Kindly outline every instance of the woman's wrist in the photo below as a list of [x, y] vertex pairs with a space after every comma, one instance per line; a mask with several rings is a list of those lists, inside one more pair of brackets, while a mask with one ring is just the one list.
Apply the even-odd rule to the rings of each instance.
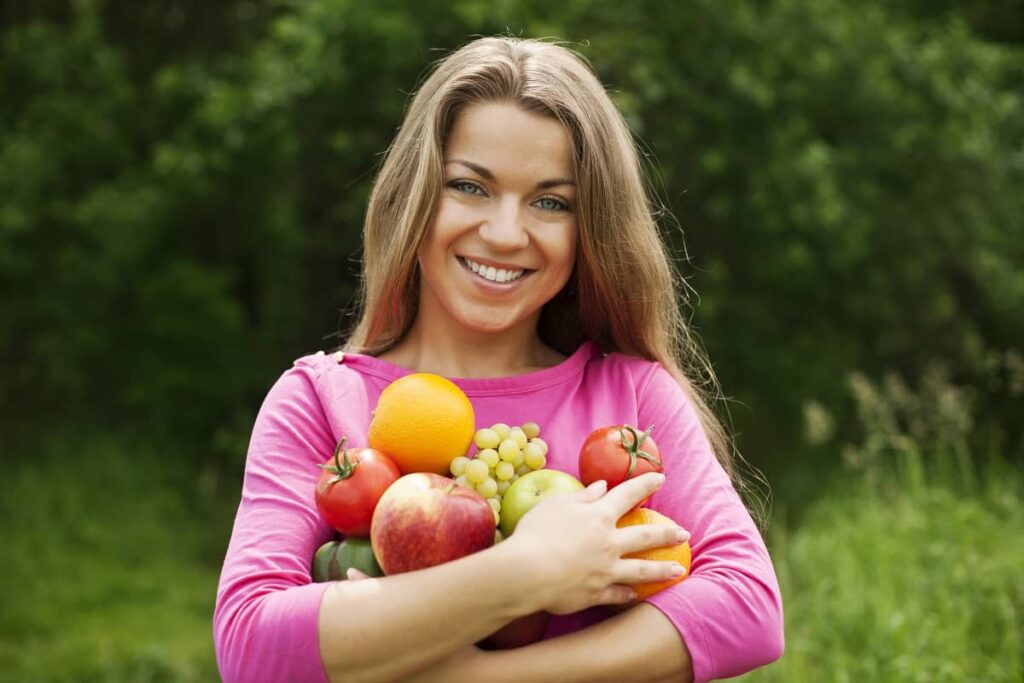
[[511, 615], [508, 621], [545, 609], [546, 605], [543, 600], [545, 582], [541, 572], [543, 560], [524, 552], [519, 543], [515, 543], [510, 539], [506, 539], [488, 550], [495, 569], [493, 576], [500, 582], [509, 601], [507, 614]]

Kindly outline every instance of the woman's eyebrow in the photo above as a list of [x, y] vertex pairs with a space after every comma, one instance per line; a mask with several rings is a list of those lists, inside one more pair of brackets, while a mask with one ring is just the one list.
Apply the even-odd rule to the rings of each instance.
[[[450, 159], [445, 163], [457, 163], [467, 167], [485, 179], [491, 182], [495, 182], [495, 176], [489, 169], [476, 163], [460, 159]], [[546, 189], [562, 185], [574, 185], [574, 181], [569, 178], [555, 178], [544, 180], [537, 183], [536, 189]]]

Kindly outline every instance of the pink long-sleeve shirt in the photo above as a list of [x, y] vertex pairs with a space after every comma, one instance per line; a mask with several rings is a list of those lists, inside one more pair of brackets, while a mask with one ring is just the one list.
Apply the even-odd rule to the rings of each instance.
[[[771, 560], [758, 530], [710, 448], [692, 403], [662, 365], [618, 353], [604, 354], [589, 341], [557, 366], [517, 376], [485, 379], [452, 379], [472, 401], [477, 426], [538, 422], [549, 448], [547, 466], [578, 476], [577, 453], [586, 436], [596, 428], [614, 424], [653, 425], [668, 481], [646, 504], [691, 531], [692, 567], [688, 579], [647, 599], [674, 624], [690, 653], [696, 682], [734, 676], [778, 659], [783, 649], [783, 622], [780, 592]], [[327, 583], [312, 583], [310, 570], [313, 553], [335, 534], [322, 520], [313, 501], [319, 470], [343, 435], [350, 444], [365, 444], [371, 412], [386, 385], [411, 371], [364, 354], [327, 355], [321, 352], [298, 359], [271, 388], [257, 416], [249, 446], [241, 500], [220, 579], [214, 617], [214, 641], [219, 668], [225, 681], [326, 681], [318, 650], [318, 611]], [[610, 616], [610, 610], [600, 607], [552, 619], [546, 638], [578, 630]]]

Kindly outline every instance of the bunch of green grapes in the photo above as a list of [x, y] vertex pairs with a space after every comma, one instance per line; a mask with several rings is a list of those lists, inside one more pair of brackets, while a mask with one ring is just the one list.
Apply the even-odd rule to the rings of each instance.
[[[473, 458], [459, 456], [451, 461], [450, 470], [457, 483], [475, 489], [488, 501], [494, 513], [495, 525], [499, 523], [502, 497], [511, 484], [524, 474], [545, 467], [548, 447], [545, 441], [540, 438], [540, 426], [534, 422], [528, 422], [520, 426], [510, 426], [504, 423], [498, 423], [477, 431], [473, 440], [479, 450]], [[496, 542], [502, 539], [500, 532], [496, 529]]]

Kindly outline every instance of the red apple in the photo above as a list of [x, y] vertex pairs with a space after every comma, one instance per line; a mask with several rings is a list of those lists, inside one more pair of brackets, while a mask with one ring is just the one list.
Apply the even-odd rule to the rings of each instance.
[[550, 619], [550, 614], [545, 611], [538, 611], [514, 620], [477, 644], [484, 650], [510, 649], [525, 646], [540, 641], [546, 632]]
[[489, 504], [474, 490], [456, 483], [452, 479], [437, 474], [420, 472], [403, 475], [389, 487], [379, 499], [372, 518], [370, 536], [374, 554], [385, 574], [390, 575], [429, 567], [460, 558], [491, 546], [495, 535], [494, 515]]

